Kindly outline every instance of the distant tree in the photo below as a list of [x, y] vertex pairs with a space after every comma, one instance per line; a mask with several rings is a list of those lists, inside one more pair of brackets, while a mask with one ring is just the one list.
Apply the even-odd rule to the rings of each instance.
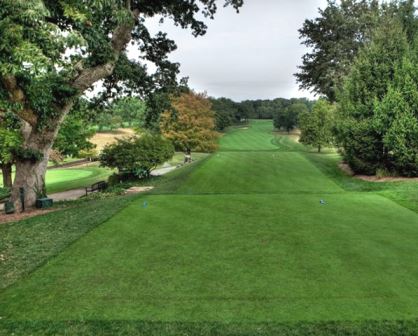
[[333, 129], [335, 120], [335, 106], [323, 99], [320, 99], [314, 106], [312, 112], [305, 112], [299, 115], [299, 127], [301, 131], [300, 142], [304, 144], [316, 147], [320, 154], [322, 147], [329, 146], [334, 143]]
[[110, 108], [113, 116], [119, 116], [123, 122], [127, 122], [130, 127], [134, 124], [138, 126], [142, 126], [146, 106], [144, 102], [138, 98], [134, 97], [124, 97], [119, 99], [112, 103]]
[[212, 109], [215, 113], [215, 118], [216, 130], [221, 131], [237, 122], [237, 115], [240, 114], [236, 103], [230, 99], [226, 98], [211, 98], [210, 100], [212, 105]]
[[83, 118], [80, 114], [76, 113], [70, 113], [70, 114], [63, 123], [55, 141], [53, 148], [65, 156], [79, 157], [80, 151], [90, 150], [96, 146], [88, 140], [96, 133]]
[[337, 139], [343, 150], [344, 158], [355, 172], [374, 175], [379, 169], [398, 173], [405, 175], [417, 175], [416, 160], [418, 150], [416, 137], [418, 103], [416, 98], [418, 81], [417, 72], [417, 54], [416, 42], [410, 40], [400, 20], [389, 18], [376, 30], [371, 44], [364, 48], [360, 53], [347, 79], [339, 100], [339, 120], [337, 130]]
[[383, 2], [380, 5], [378, 0], [344, 0], [337, 2], [333, 0], [329, 0], [326, 9], [319, 11], [319, 17], [313, 20], [306, 20], [299, 32], [304, 45], [312, 50], [303, 56], [303, 63], [296, 75], [302, 89], [309, 89], [316, 93], [324, 95], [333, 103], [337, 98], [337, 92], [342, 88], [345, 78], [349, 73], [356, 57], [363, 46], [370, 42], [373, 32], [386, 16], [399, 17], [408, 35], [412, 36], [418, 27], [415, 18], [415, 9], [414, 0]]
[[212, 106], [205, 94], [199, 94], [192, 92], [184, 93], [180, 96], [172, 99], [172, 108], [164, 112], [161, 116], [160, 127], [162, 134], [174, 144], [176, 150], [187, 151], [213, 152], [217, 147], [217, 140], [219, 135], [215, 130], [215, 113], [211, 110]]
[[0, 122], [0, 167], [2, 172], [3, 182], [3, 187], [10, 188], [12, 187], [12, 166], [14, 162], [16, 155], [20, 147], [22, 142], [19, 133], [4, 120]]
[[282, 109], [275, 113], [273, 121], [274, 127], [278, 129], [283, 129], [289, 132], [297, 126], [299, 115], [300, 115], [309, 111], [306, 105], [302, 103], [294, 103], [286, 108]]
[[150, 134], [146, 133], [140, 137], [133, 137], [125, 139], [118, 139], [117, 142], [106, 146], [100, 155], [100, 161], [102, 166], [118, 169], [119, 173], [128, 173], [133, 174], [139, 177], [149, 177], [152, 170], [169, 159], [174, 155], [174, 149], [171, 143], [160, 135], [156, 134]]

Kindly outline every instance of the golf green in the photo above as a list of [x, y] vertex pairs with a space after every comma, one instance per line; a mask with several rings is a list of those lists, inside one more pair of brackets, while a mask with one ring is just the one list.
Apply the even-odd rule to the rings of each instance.
[[[248, 129], [236, 129], [222, 139], [220, 151], [198, 164], [181, 179], [182, 183], [166, 192], [163, 185], [153, 193], [140, 196], [127, 207], [102, 225], [89, 233], [33, 273], [0, 293], [0, 317], [9, 320], [124, 320], [198, 322], [261, 322], [395, 320], [415, 319], [418, 314], [418, 243], [418, 214], [374, 193], [345, 191], [320, 171], [295, 147], [285, 151], [273, 143], [288, 143], [274, 140], [271, 121], [251, 123]], [[182, 174], [181, 169], [173, 174]]]

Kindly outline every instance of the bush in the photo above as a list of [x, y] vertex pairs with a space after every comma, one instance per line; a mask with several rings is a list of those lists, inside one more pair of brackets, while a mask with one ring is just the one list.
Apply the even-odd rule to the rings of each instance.
[[139, 178], [144, 177], [148, 177], [153, 169], [170, 159], [174, 154], [174, 147], [170, 142], [159, 135], [150, 134], [146, 134], [140, 137], [132, 137], [124, 139], [118, 139], [116, 143], [108, 145], [104, 148], [100, 158], [101, 165], [110, 168], [116, 168], [121, 175], [132, 174]]
[[91, 161], [97, 161], [99, 158], [99, 153], [97, 149], [93, 148], [91, 149], [85, 150], [81, 150], [79, 153], [79, 157], [83, 159], [87, 159]]

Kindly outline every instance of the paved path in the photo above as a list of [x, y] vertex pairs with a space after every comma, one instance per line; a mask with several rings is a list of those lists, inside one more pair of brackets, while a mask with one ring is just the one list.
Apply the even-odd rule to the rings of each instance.
[[[86, 192], [85, 193], [85, 188], [80, 188], [82, 189], [75, 189], [57, 193], [51, 194], [48, 196], [51, 198], [56, 202], [63, 201], [69, 201], [76, 200], [84, 196], [85, 196]], [[162, 168], [152, 171], [151, 175], [156, 176], [161, 176], [166, 174], [176, 169], [178, 167], [172, 166], [169, 166]], [[0, 204], [0, 211], [4, 211], [4, 204]]]

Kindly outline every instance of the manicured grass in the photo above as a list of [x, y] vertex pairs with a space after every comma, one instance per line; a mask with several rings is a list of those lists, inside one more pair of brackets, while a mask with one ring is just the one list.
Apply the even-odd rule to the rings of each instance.
[[[98, 164], [96, 165], [85, 166], [74, 168], [60, 168], [48, 170], [46, 176], [46, 183], [47, 191], [49, 194], [86, 187], [96, 182], [107, 179], [113, 172], [112, 170], [98, 166]], [[0, 187], [0, 199], [1, 197], [1, 189]]]
[[[30, 277], [0, 296], [8, 310], [0, 309], [2, 316], [26, 320], [128, 319], [133, 320], [250, 322], [383, 319], [416, 318], [418, 290], [415, 285], [418, 274], [418, 265], [409, 258], [418, 254], [416, 214], [380, 196], [354, 193], [331, 195], [326, 206], [319, 205], [320, 195], [239, 195], [179, 196], [165, 195], [144, 197], [134, 202], [103, 225], [71, 246]], [[143, 208], [144, 199], [149, 204]]]
[[220, 140], [220, 151], [262, 151], [277, 150], [278, 148], [273, 142], [274, 139], [272, 135], [273, 129], [270, 121], [258, 121], [258, 120], [250, 123], [249, 125], [232, 128], [227, 136], [223, 136]]
[[97, 166], [83, 166], [85, 167], [73, 168], [47, 170], [46, 180], [47, 188], [48, 193], [54, 193], [73, 189], [82, 188], [90, 185], [94, 183], [102, 180], [106, 180], [112, 174], [112, 170], [105, 168]]
[[196, 194], [207, 193], [256, 194], [260, 193], [267, 194], [305, 192], [309, 193], [334, 192], [343, 192], [341, 188], [332, 181], [328, 179], [300, 153], [292, 152], [221, 152], [215, 154], [200, 167], [191, 173], [187, 181], [178, 187], [177, 193], [192, 193]]
[[[140, 196], [111, 218], [76, 241], [47, 263], [26, 277], [0, 292], [0, 331], [40, 334], [66, 334], [123, 335], [327, 335], [415, 335], [417, 329], [418, 297], [418, 214], [412, 210], [414, 202], [410, 201], [409, 209], [382, 195], [390, 191], [390, 186], [371, 187], [337, 172], [333, 156], [312, 154], [285, 140], [274, 140], [271, 122], [253, 122], [248, 130], [234, 129], [222, 139], [220, 152], [160, 179], [153, 180], [158, 187], [150, 194]], [[396, 186], [396, 192], [413, 190], [415, 183]], [[243, 138], [239, 132], [248, 132]]]

